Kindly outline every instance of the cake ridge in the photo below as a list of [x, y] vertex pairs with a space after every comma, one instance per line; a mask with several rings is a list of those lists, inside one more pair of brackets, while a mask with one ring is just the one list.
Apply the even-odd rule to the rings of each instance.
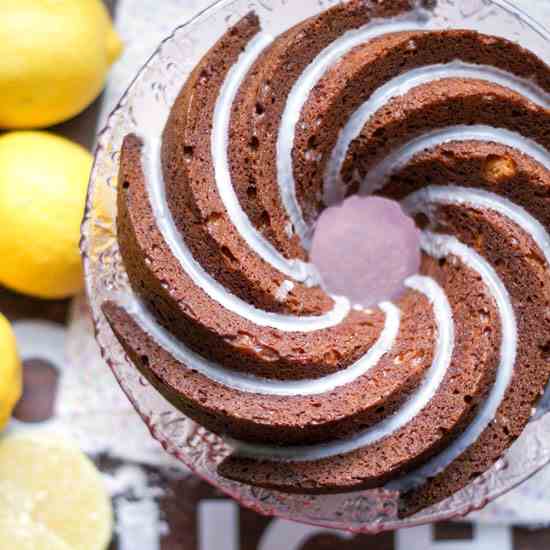
[[452, 313], [445, 292], [432, 278], [418, 275], [407, 279], [406, 285], [427, 295], [434, 308], [438, 333], [435, 346], [436, 353], [429, 371], [420, 387], [404, 406], [393, 415], [362, 433], [358, 433], [345, 439], [309, 446], [283, 447], [245, 443], [231, 440], [235, 455], [270, 460], [314, 461], [344, 454], [360, 449], [378, 441], [403, 427], [427, 405], [439, 389], [451, 362], [454, 348], [454, 326]]
[[[461, 140], [460, 128], [473, 126], [487, 130], [481, 140], [498, 141], [499, 136], [510, 136], [509, 132], [521, 135], [516, 148], [536, 151], [535, 142], [543, 148], [550, 148], [550, 142], [544, 128], [549, 118], [550, 110], [528, 100], [513, 90], [490, 81], [475, 79], [445, 78], [416, 86], [403, 95], [394, 97], [373, 115], [350, 145], [342, 171], [342, 178], [351, 191], [355, 191], [372, 179], [375, 185], [383, 174], [407, 159], [401, 148], [409, 143], [420, 142], [450, 127], [449, 133], [455, 132], [455, 139]], [[539, 157], [543, 158], [549, 154], [541, 150]], [[468, 137], [467, 127], [462, 140]]]
[[431, 185], [413, 193], [401, 201], [401, 205], [404, 211], [412, 215], [419, 213], [429, 214], [431, 205], [442, 204], [463, 204], [478, 209], [483, 208], [492, 210], [509, 219], [519, 226], [522, 230], [530, 236], [542, 252], [550, 270], [550, 234], [538, 220], [518, 204], [509, 200], [502, 196], [479, 188], [468, 188], [452, 185]]
[[425, 231], [422, 236], [421, 247], [428, 253], [437, 258], [442, 258], [450, 254], [456, 255], [479, 272], [486, 284], [490, 287], [499, 309], [503, 329], [501, 339], [501, 361], [496, 381], [491, 390], [488, 399], [481, 405], [481, 409], [472, 422], [459, 437], [440, 453], [412, 473], [387, 485], [388, 488], [403, 491], [407, 491], [421, 484], [425, 480], [438, 474], [476, 441], [494, 418], [508, 388], [511, 382], [516, 359], [517, 343], [517, 329], [516, 318], [508, 291], [490, 264], [472, 249], [467, 247], [453, 236], [446, 236]]
[[[262, 32], [258, 17], [249, 13], [216, 42], [195, 68], [175, 101], [163, 132], [161, 156], [167, 203], [175, 224], [195, 258], [208, 273], [232, 293], [262, 310], [282, 314], [317, 315], [326, 313], [333, 305], [333, 300], [320, 288], [297, 284], [284, 300], [279, 299], [278, 287], [284, 274], [275, 269], [249, 246], [245, 237], [231, 219], [222, 199], [216, 177], [212, 147], [213, 129], [220, 130], [214, 113], [217, 100], [224, 91], [224, 82], [234, 82], [231, 77], [241, 64], [240, 60], [252, 57], [254, 45], [263, 42], [266, 37]], [[214, 144], [222, 145], [227, 136], [220, 136], [223, 142], [214, 139]]]
[[260, 310], [228, 292], [222, 284], [218, 282], [205, 271], [191, 254], [183, 239], [175, 227], [173, 220], [168, 210], [164, 194], [160, 164], [160, 138], [147, 137], [143, 142], [146, 149], [143, 155], [145, 162], [145, 177], [149, 191], [149, 198], [161, 232], [168, 245], [183, 268], [200, 287], [213, 299], [229, 310], [259, 326], [273, 327], [279, 330], [291, 332], [295, 331], [304, 332], [316, 331], [337, 325], [347, 316], [351, 308], [349, 300], [344, 297], [334, 296], [334, 308], [326, 314], [317, 316], [296, 316], [272, 313]]
[[513, 148], [535, 160], [550, 172], [550, 153], [539, 143], [517, 132], [504, 128], [498, 128], [480, 124], [478, 125], [458, 125], [441, 128], [428, 132], [416, 137], [405, 143], [390, 155], [383, 159], [373, 167], [363, 181], [359, 193], [371, 194], [383, 188], [391, 174], [401, 168], [417, 154], [427, 149], [452, 142], [467, 141], [474, 141], [498, 143]]
[[249, 70], [260, 55], [274, 41], [273, 36], [260, 32], [249, 42], [235, 65], [231, 68], [224, 81], [214, 108], [214, 113], [211, 143], [215, 180], [222, 202], [228, 213], [229, 218], [238, 231], [244, 238], [250, 248], [264, 260], [286, 276], [298, 282], [305, 282], [307, 287], [320, 284], [320, 276], [313, 265], [297, 259], [287, 259], [257, 230], [241, 207], [232, 184], [228, 156], [228, 149], [231, 106], [234, 102], [239, 88]]
[[419, 5], [416, 9], [399, 17], [390, 23], [383, 20], [373, 19], [360, 28], [350, 30], [323, 50], [311, 64], [307, 67], [293, 87], [287, 99], [278, 132], [277, 145], [278, 160], [277, 171], [280, 195], [287, 214], [292, 225], [306, 250], [311, 247], [311, 229], [306, 224], [303, 218], [300, 206], [296, 198], [295, 182], [293, 174], [292, 149], [294, 145], [295, 130], [304, 104], [307, 100], [309, 93], [323, 76], [328, 69], [353, 48], [374, 38], [393, 31], [417, 30], [426, 28], [429, 20], [425, 15], [425, 10]]
[[355, 363], [339, 371], [319, 378], [298, 380], [277, 380], [257, 377], [253, 375], [239, 373], [216, 364], [189, 349], [168, 331], [156, 323], [144, 304], [136, 297], [130, 298], [124, 295], [111, 296], [112, 301], [122, 308], [135, 319], [144, 332], [150, 335], [162, 348], [188, 368], [195, 370], [213, 381], [242, 392], [281, 396], [307, 396], [328, 393], [341, 386], [349, 384], [367, 373], [393, 346], [399, 331], [401, 312], [392, 302], [382, 302], [379, 306], [386, 315], [386, 321], [381, 334], [372, 347]]
[[[468, 63], [458, 59], [450, 63], [421, 66], [398, 75], [376, 90], [351, 116], [341, 130], [338, 139], [326, 168], [324, 179], [324, 203], [328, 206], [344, 200], [345, 194], [340, 175], [350, 145], [374, 114], [389, 100], [395, 97], [404, 95], [415, 87], [445, 78], [464, 78], [484, 80], [506, 87], [522, 95], [546, 109], [550, 108], [550, 94], [531, 81], [493, 66]], [[456, 135], [455, 138], [470, 139], [472, 126], [455, 126], [456, 131], [463, 130], [464, 136]], [[373, 168], [368, 175], [368, 179], [376, 179], [377, 169]], [[487, 140], [494, 128], [486, 126]], [[373, 184], [368, 187], [369, 191], [377, 188]], [[385, 164], [391, 166], [391, 160]], [[483, 78], [489, 74], [491, 78]]]

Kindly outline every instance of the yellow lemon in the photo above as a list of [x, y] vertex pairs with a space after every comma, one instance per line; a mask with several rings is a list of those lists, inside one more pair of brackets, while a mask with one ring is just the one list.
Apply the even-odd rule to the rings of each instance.
[[[25, 434], [13, 435], [0, 440], [0, 548], [55, 550], [105, 550], [110, 542], [112, 531], [112, 505], [103, 480], [93, 463], [72, 443], [45, 432], [33, 432]], [[18, 544], [14, 544], [13, 537], [17, 537]]]
[[122, 44], [112, 25], [109, 15], [101, 0], [0, 0], [0, 51], [0, 128], [36, 128], [48, 126], [64, 121], [78, 114], [98, 96], [104, 85], [108, 69], [121, 52]]
[[0, 314], [0, 431], [4, 428], [8, 421], [15, 405], [21, 396], [22, 390], [22, 377], [21, 364], [17, 350], [15, 337], [12, 331], [10, 324], [4, 316]]
[[8, 480], [0, 480], [0, 548], [13, 548], [19, 550], [70, 550], [70, 548], [63, 540], [44, 525], [33, 520], [32, 515], [35, 500], [32, 494]]
[[56, 535], [40, 524], [33, 523], [26, 515], [10, 515], [5, 518], [0, 516], [0, 548], [23, 550], [73, 550]]
[[0, 137], [0, 218], [2, 222], [0, 233], [0, 283], [17, 291], [43, 298], [63, 298], [77, 293], [83, 286], [82, 269], [78, 246], [88, 180], [93, 158], [84, 148], [65, 139], [45, 132], [22, 131], [5, 134]]

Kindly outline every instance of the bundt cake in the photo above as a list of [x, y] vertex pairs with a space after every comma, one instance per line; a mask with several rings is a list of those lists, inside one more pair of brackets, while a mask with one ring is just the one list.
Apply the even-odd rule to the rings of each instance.
[[[258, 17], [250, 12], [218, 39], [186, 80], [161, 135], [127, 135], [120, 154], [117, 227], [120, 252], [133, 293], [114, 296], [103, 304], [103, 312], [131, 361], [170, 402], [202, 426], [227, 438], [234, 450], [219, 466], [220, 475], [243, 483], [289, 492], [320, 494], [386, 486], [401, 492], [404, 515], [445, 498], [488, 469], [523, 431], [550, 376], [550, 67], [514, 42], [472, 31], [433, 28], [428, 6], [412, 0], [351, 0], [331, 8], [274, 37], [263, 31]], [[328, 295], [308, 257], [314, 225], [322, 210], [354, 193], [378, 195], [399, 201], [421, 230], [421, 272], [405, 281], [407, 290], [395, 301], [368, 308], [353, 307], [345, 297]]]

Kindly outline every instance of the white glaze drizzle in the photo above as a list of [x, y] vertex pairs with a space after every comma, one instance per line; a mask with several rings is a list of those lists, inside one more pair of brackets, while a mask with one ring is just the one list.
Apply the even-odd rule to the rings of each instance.
[[325, 329], [339, 324], [349, 313], [351, 306], [349, 301], [346, 297], [332, 296], [334, 303], [333, 309], [323, 315], [315, 316], [303, 316], [285, 315], [261, 310], [232, 294], [216, 280], [196, 261], [177, 228], [166, 202], [166, 192], [162, 174], [160, 147], [161, 140], [160, 135], [146, 139], [142, 138], [143, 144], [143, 167], [150, 203], [157, 225], [172, 254], [196, 286], [201, 289], [213, 300], [229, 311], [259, 326], [271, 327], [286, 332], [310, 332]]
[[324, 49], [318, 55], [304, 70], [293, 86], [287, 99], [280, 123], [277, 139], [277, 177], [281, 199], [293, 228], [300, 238], [304, 248], [309, 249], [311, 245], [312, 230], [304, 221], [301, 208], [297, 200], [295, 182], [293, 172], [292, 150], [294, 146], [296, 127], [304, 105], [311, 91], [327, 71], [341, 59], [344, 55], [357, 46], [386, 33], [421, 30], [428, 29], [430, 23], [426, 11], [422, 9], [417, 9], [405, 16], [396, 18], [389, 23], [385, 20], [376, 19], [359, 28], [348, 31]]
[[400, 324], [400, 311], [394, 304], [387, 302], [380, 303], [380, 308], [386, 313], [385, 325], [378, 339], [364, 356], [350, 366], [338, 372], [316, 379], [292, 380], [288, 381], [262, 378], [228, 369], [205, 358], [192, 351], [168, 331], [158, 324], [139, 299], [125, 296], [117, 296], [115, 300], [155, 342], [189, 370], [194, 370], [210, 379], [227, 387], [243, 392], [279, 396], [306, 396], [327, 393], [341, 386], [351, 383], [368, 372], [387, 353], [391, 350], [398, 335]]
[[410, 215], [420, 212], [426, 212], [431, 214], [431, 205], [438, 204], [447, 204], [466, 205], [477, 209], [481, 208], [491, 210], [511, 220], [530, 236], [544, 255], [546, 262], [550, 267], [550, 237], [544, 226], [525, 209], [502, 196], [482, 189], [474, 189], [450, 185], [446, 186], [438, 186], [432, 185], [414, 192], [403, 200], [401, 204], [404, 211]]
[[251, 444], [233, 440], [229, 440], [238, 455], [270, 460], [313, 461], [351, 452], [380, 440], [406, 425], [429, 403], [439, 388], [450, 365], [454, 347], [454, 325], [451, 308], [444, 291], [432, 278], [418, 275], [406, 279], [405, 285], [424, 294], [432, 302], [437, 329], [437, 335], [433, 361], [422, 383], [402, 408], [373, 427], [349, 437], [322, 444], [306, 446], [289, 446], [285, 447]]
[[297, 259], [290, 260], [284, 257], [256, 228], [245, 213], [240, 203], [232, 182], [228, 155], [230, 124], [232, 108], [239, 89], [249, 70], [265, 48], [273, 42], [273, 37], [265, 33], [258, 33], [247, 45], [237, 61], [230, 69], [225, 79], [216, 102], [213, 115], [213, 123], [211, 135], [211, 147], [216, 186], [229, 218], [237, 231], [247, 244], [249, 248], [261, 258], [283, 274], [297, 281], [306, 282], [311, 285], [318, 285], [320, 281], [318, 273], [314, 266]]
[[428, 150], [447, 143], [471, 140], [501, 144], [516, 149], [538, 162], [548, 170], [550, 170], [550, 153], [540, 144], [518, 133], [502, 128], [496, 128], [484, 125], [456, 125], [432, 131], [411, 140], [389, 155], [369, 171], [360, 189], [360, 193], [369, 195], [383, 187], [387, 180], [388, 176], [404, 166], [417, 154], [423, 151]]
[[293, 289], [295, 285], [292, 281], [284, 280], [278, 288], [275, 296], [278, 301], [282, 302], [286, 301], [289, 294]]
[[424, 232], [422, 236], [421, 245], [424, 251], [435, 258], [442, 258], [451, 254], [457, 256], [469, 267], [481, 275], [483, 281], [489, 290], [496, 302], [501, 322], [502, 335], [500, 349], [500, 361], [495, 382], [488, 396], [481, 405], [478, 413], [466, 430], [444, 450], [412, 473], [390, 483], [385, 486], [390, 489], [405, 491], [422, 484], [427, 478], [435, 476], [442, 471], [465, 451], [469, 447], [476, 442], [482, 433], [494, 419], [512, 379], [517, 351], [517, 327], [515, 314], [508, 291], [491, 265], [472, 249], [467, 247], [454, 237]]
[[353, 114], [340, 132], [337, 142], [332, 152], [324, 177], [324, 203], [329, 206], [345, 199], [345, 192], [340, 175], [349, 147], [353, 140], [358, 137], [364, 127], [377, 111], [393, 98], [403, 96], [417, 86], [446, 78], [454, 78], [475, 79], [487, 81], [506, 87], [523, 96], [540, 106], [550, 109], [550, 95], [531, 81], [491, 66], [466, 63], [459, 60], [449, 63], [426, 66], [417, 68], [397, 76], [376, 90]]

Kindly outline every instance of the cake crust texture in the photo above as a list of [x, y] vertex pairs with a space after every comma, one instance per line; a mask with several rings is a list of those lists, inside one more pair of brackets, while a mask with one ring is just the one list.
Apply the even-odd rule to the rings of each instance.
[[[265, 32], [257, 15], [250, 12], [218, 38], [184, 83], [160, 136], [129, 134], [122, 144], [117, 199], [118, 245], [132, 292], [106, 300], [101, 309], [134, 367], [172, 404], [197, 423], [226, 439], [234, 451], [219, 465], [219, 474], [237, 482], [293, 493], [324, 494], [383, 487], [400, 491], [401, 514], [410, 515], [455, 493], [493, 466], [523, 431], [550, 377], [550, 68], [534, 54], [501, 37], [433, 27], [419, 3], [406, 0], [350, 0], [312, 17], [274, 37]], [[316, 221], [324, 209], [354, 194], [380, 196], [398, 202], [421, 230], [421, 266], [399, 298], [365, 308], [328, 293], [308, 257]]]

